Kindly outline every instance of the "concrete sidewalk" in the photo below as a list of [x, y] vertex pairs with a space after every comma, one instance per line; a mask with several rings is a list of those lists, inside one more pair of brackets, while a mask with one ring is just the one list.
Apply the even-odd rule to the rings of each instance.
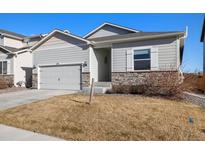
[[63, 141], [63, 140], [58, 138], [45, 135], [44, 135], [21, 129], [8, 126], [0, 124], [0, 141]]

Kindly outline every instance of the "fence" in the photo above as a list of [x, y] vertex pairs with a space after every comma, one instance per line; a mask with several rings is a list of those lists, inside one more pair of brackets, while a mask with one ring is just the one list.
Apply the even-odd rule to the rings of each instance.
[[199, 75], [197, 81], [197, 85], [198, 89], [204, 92], [205, 90], [205, 75]]
[[205, 75], [197, 74], [193, 74], [189, 73], [191, 74], [184, 74], [185, 79], [184, 82], [189, 84], [193, 87], [193, 91], [194, 90], [205, 92]]

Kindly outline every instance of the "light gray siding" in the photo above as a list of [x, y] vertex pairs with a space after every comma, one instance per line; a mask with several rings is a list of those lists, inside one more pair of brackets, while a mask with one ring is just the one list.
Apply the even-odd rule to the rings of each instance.
[[17, 48], [22, 48], [23, 46], [23, 41], [21, 40], [16, 39], [5, 36], [4, 37], [4, 46], [7, 46]]
[[154, 47], [158, 49], [158, 64], [159, 70], [164, 70], [173, 69], [177, 68], [177, 51], [178, 51], [177, 47], [177, 43], [176, 38], [166, 38], [168, 39], [153, 40], [141, 41], [137, 42], [123, 43], [117, 44], [113, 44], [112, 51], [112, 72], [126, 72], [127, 63], [126, 52], [129, 50], [133, 50], [133, 48], [138, 47], [149, 46]]
[[130, 31], [115, 27], [107, 25], [104, 26], [96, 32], [87, 38], [91, 38], [89, 39], [93, 38], [102, 37], [115, 35], [119, 35], [131, 33]]
[[46, 42], [34, 50], [33, 57], [33, 62], [35, 66], [39, 65], [43, 65], [58, 64], [56, 63], [63, 64], [78, 63], [82, 63], [86, 62], [88, 66], [84, 66], [82, 69], [83, 72], [89, 72], [89, 46], [85, 44], [85, 42], [66, 36], [60, 34], [56, 34]]
[[0, 61], [5, 61], [6, 59], [7, 63], [7, 66], [8, 64], [7, 69], [7, 73], [9, 74], [13, 74], [13, 55], [10, 54], [6, 54], [5, 51], [1, 51], [3, 49], [0, 49], [0, 57]]

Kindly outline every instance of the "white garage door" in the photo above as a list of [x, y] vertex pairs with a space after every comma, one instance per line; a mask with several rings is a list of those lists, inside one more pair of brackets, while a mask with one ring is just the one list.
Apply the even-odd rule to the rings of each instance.
[[52, 66], [40, 67], [40, 71], [39, 75], [40, 75], [39, 79], [40, 79], [39, 83], [40, 89], [50, 89], [75, 90], [80, 90], [81, 88], [81, 69], [80, 65], [60, 65], [62, 66], [57, 65], [56, 66]]

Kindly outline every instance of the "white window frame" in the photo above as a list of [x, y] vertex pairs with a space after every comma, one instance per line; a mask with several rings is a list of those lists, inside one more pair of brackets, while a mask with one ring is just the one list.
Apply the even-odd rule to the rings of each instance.
[[[2, 73], [0, 73], [0, 75], [8, 75], [8, 60], [0, 60], [1, 63], [2, 61]], [[6, 74], [3, 73], [3, 62], [7, 62], [7, 69]]]
[[[132, 48], [132, 64], [133, 66], [132, 67], [134, 72], [147, 71], [151, 71], [151, 58], [152, 46], [144, 46], [142, 47], [138, 47]], [[134, 56], [134, 52], [137, 50], [150, 50], [150, 59], [149, 57], [150, 63], [150, 69], [142, 70], [135, 70], [134, 67], [134, 63], [135, 61]], [[140, 59], [143, 60], [147, 60], [145, 59]]]

